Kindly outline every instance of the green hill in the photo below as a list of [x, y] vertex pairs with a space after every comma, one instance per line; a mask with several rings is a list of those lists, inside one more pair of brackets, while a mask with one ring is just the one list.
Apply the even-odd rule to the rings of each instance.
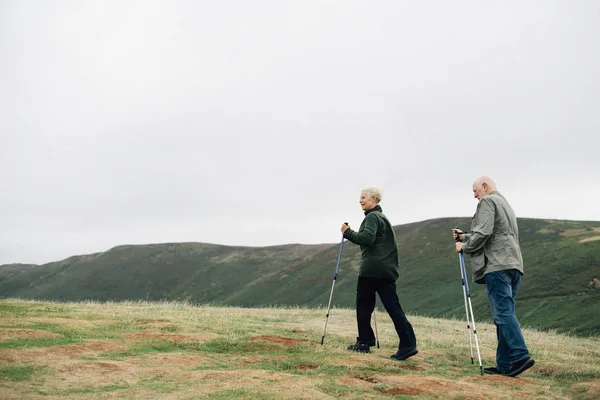
[[[75, 257], [35, 267], [28, 266], [3, 274], [4, 266], [0, 266], [0, 296], [66, 301], [170, 300], [250, 307], [274, 305], [327, 305], [339, 244], [305, 245], [294, 244], [268, 247], [236, 247], [197, 243], [174, 243], [116, 247], [103, 253]], [[521, 323], [526, 326], [584, 335], [598, 335], [600, 331], [600, 285], [596, 279], [600, 279], [600, 222], [584, 222], [532, 219], [519, 219], [520, 237], [525, 266], [525, 275], [517, 301], [517, 312]], [[401, 276], [398, 282], [398, 291], [402, 305], [407, 312], [426, 316], [465, 318], [458, 260], [449, 231], [455, 225], [467, 229], [470, 224], [470, 218], [444, 218], [396, 226], [401, 264]], [[353, 307], [360, 255], [358, 246], [345, 241], [333, 299], [334, 306]], [[471, 284], [474, 312], [478, 320], [491, 321], [488, 303], [484, 286]]]

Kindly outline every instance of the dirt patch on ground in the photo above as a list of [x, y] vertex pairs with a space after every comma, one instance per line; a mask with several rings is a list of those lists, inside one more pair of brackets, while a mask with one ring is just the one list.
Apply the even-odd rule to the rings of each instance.
[[395, 370], [389, 370], [382, 374], [388, 374], [392, 375], [397, 374], [404, 374], [408, 371], [424, 371], [432, 368], [426, 362], [419, 360], [417, 365], [407, 363], [381, 357], [377, 357], [374, 355], [365, 355], [363, 358], [359, 357], [350, 357], [330, 360], [329, 364], [336, 366], [341, 366], [349, 368], [369, 366], [375, 368], [394, 368]]
[[372, 383], [376, 383], [380, 381], [374, 376], [372, 375], [365, 375], [357, 374], [352, 376], [353, 378], [361, 380], [367, 382]]
[[391, 396], [402, 395], [409, 395], [409, 396], [425, 394], [422, 390], [415, 388], [395, 388], [393, 389], [385, 390], [380, 393]]
[[[188, 389], [159, 395], [161, 399], [201, 398], [211, 393], [221, 392], [225, 390], [233, 390], [242, 388], [251, 392], [255, 390], [261, 394], [261, 398], [265, 397], [281, 399], [332, 399], [330, 395], [325, 394], [316, 388], [316, 383], [309, 377], [259, 370], [249, 370], [241, 371], [237, 370], [227, 371], [196, 371], [188, 377], [197, 383]], [[138, 398], [137, 390], [133, 397]], [[152, 399], [157, 398], [155, 393]]]
[[483, 376], [477, 375], [470, 377], [465, 378], [465, 382], [473, 383], [477, 385], [486, 384], [498, 385], [505, 387], [516, 387], [514, 388], [522, 387], [529, 380], [518, 376], [520, 377], [511, 377], [499, 375], [487, 375], [487, 374]]
[[575, 397], [586, 400], [600, 399], [600, 380], [595, 380], [595, 381], [580, 383], [576, 384], [571, 387], [569, 392]]
[[137, 369], [133, 366], [125, 362], [111, 361], [79, 361], [56, 367], [54, 374], [46, 377], [46, 384], [57, 389], [68, 389], [73, 387], [80, 388], [89, 388], [102, 386], [112, 384], [134, 384], [141, 378]]
[[372, 390], [374, 383], [356, 377], [350, 376], [342, 377], [335, 380], [338, 385], [344, 385], [349, 387], [361, 389], [366, 390]]
[[197, 356], [192, 356], [174, 353], [167, 354], [159, 354], [142, 360], [138, 359], [130, 360], [130, 364], [147, 367], [168, 369], [169, 368], [183, 368], [188, 369], [208, 366], [213, 364], [213, 361], [209, 358]]
[[[403, 395], [423, 395], [435, 398], [455, 398], [467, 395], [472, 396], [479, 399], [491, 397], [501, 399], [511, 399], [512, 395], [503, 388], [503, 383], [495, 382], [492, 387], [489, 382], [472, 383], [463, 381], [454, 381], [447, 379], [429, 376], [407, 375], [383, 375], [378, 377], [383, 388], [382, 393], [390, 396]], [[494, 387], [499, 387], [502, 389], [494, 389]]]
[[11, 363], [15, 363], [18, 361], [17, 354], [11, 352], [0, 350], [0, 365], [10, 364]]
[[160, 333], [154, 332], [137, 332], [133, 333], [127, 333], [120, 336], [126, 339], [144, 339], [163, 340], [174, 344], [181, 343], [194, 343], [210, 341], [213, 337], [211, 335], [207, 335], [189, 334], [186, 335], [178, 334]]
[[8, 363], [29, 363], [47, 365], [51, 359], [51, 364], [67, 363], [73, 359], [78, 359], [84, 356], [90, 357], [94, 357], [103, 352], [116, 352], [123, 351], [126, 347], [122, 345], [109, 342], [100, 342], [82, 343], [49, 347], [18, 349], [0, 349], [0, 362], [5, 361]]
[[[417, 365], [407, 364], [401, 363], [403, 364], [397, 363], [399, 364], [395, 364], [394, 366], [400, 369], [410, 371], [423, 371], [426, 369], [422, 367]], [[394, 372], [390, 372], [391, 374], [396, 373]]]
[[22, 400], [26, 398], [28, 400], [47, 399], [46, 396], [39, 395], [27, 394], [27, 397], [24, 397], [23, 393], [9, 388], [0, 387], [0, 399], [5, 400]]
[[257, 364], [263, 361], [265, 357], [257, 356], [251, 356], [247, 357], [241, 357], [236, 360], [236, 363], [240, 365], [248, 365]]
[[28, 321], [24, 321], [16, 319], [3, 319], [4, 317], [8, 317], [11, 315], [4, 313], [5, 314], [0, 313], [0, 320], [2, 320], [2, 325], [7, 326], [18, 326], [20, 327], [32, 325], [32, 323]]
[[42, 330], [31, 329], [9, 328], [0, 328], [0, 342], [24, 339], [48, 339], [59, 338], [63, 336], [55, 333]]
[[298, 370], [309, 370], [318, 368], [318, 366], [310, 364], [305, 364], [301, 363], [295, 368]]
[[564, 369], [558, 364], [556, 364], [549, 362], [547, 362], [541, 365], [536, 364], [534, 367], [535, 372], [538, 374], [549, 377], [554, 377]]
[[299, 343], [308, 342], [308, 340], [298, 339], [293, 339], [275, 336], [257, 336], [249, 339], [249, 341], [265, 341], [273, 343], [281, 344], [287, 346], [291, 346], [299, 344]]

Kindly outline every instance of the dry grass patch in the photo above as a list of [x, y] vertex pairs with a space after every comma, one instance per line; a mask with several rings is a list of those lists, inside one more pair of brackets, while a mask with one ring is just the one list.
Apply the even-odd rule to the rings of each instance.
[[10, 315], [6, 313], [2, 314], [1, 312], [0, 314], [0, 320], [2, 321], [2, 325], [5, 326], [18, 326], [20, 327], [33, 325], [33, 322], [25, 321], [21, 319], [12, 319]]
[[73, 388], [95, 388], [116, 383], [129, 385], [137, 382], [140, 378], [139, 370], [135, 366], [125, 362], [99, 361], [79, 361], [59, 366], [55, 369], [54, 373], [46, 377], [46, 385], [56, 390], [63, 390]]
[[579, 243], [583, 243], [587, 242], [600, 240], [600, 236], [592, 236], [594, 237], [590, 237], [579, 240]]
[[335, 382], [340, 385], [344, 385], [352, 388], [356, 388], [364, 390], [372, 390], [375, 383], [379, 382], [376, 378], [364, 376], [364, 377], [355, 375], [353, 376], [346, 376], [338, 378]]
[[0, 362], [5, 361], [11, 363], [47, 365], [62, 364], [83, 357], [95, 357], [104, 352], [108, 352], [113, 353], [122, 351], [126, 348], [122, 343], [115, 342], [96, 341], [98, 342], [81, 343], [48, 347], [29, 348], [21, 349], [0, 349]]
[[204, 342], [212, 340], [215, 336], [207, 334], [174, 334], [154, 332], [136, 332], [132, 333], [125, 333], [120, 336], [126, 339], [140, 339], [163, 340], [172, 343], [176, 344], [183, 343], [197, 343]]
[[59, 334], [42, 330], [33, 329], [11, 328], [0, 328], [0, 342], [10, 341], [14, 340], [31, 339], [54, 339], [59, 338], [64, 336]]
[[578, 398], [582, 400], [595, 400], [600, 399], [600, 380], [594, 380], [596, 381], [588, 382], [578, 383], [572, 386], [569, 392], [574, 397]]
[[23, 399], [30, 400], [47, 400], [48, 398], [47, 396], [31, 394], [24, 398], [22, 392], [11, 388], [4, 387], [0, 387], [0, 399], [5, 400], [25, 400]]
[[215, 364], [212, 360], [206, 357], [189, 355], [177, 353], [172, 353], [168, 354], [161, 354], [153, 355], [142, 360], [135, 359], [130, 361], [132, 364], [150, 368], [182, 368], [189, 369], [209, 366]]
[[[472, 396], [473, 398], [482, 399], [490, 398], [497, 399], [512, 399], [516, 396], [509, 389], [514, 383], [507, 385], [506, 382], [498, 380], [490, 380], [485, 377], [479, 377], [461, 380], [451, 380], [439, 377], [412, 375], [405, 375], [403, 376], [397, 376], [392, 379], [386, 377], [381, 380], [380, 384], [383, 388], [382, 393], [389, 395], [423, 395], [435, 398], [447, 399], [448, 398], [460, 398], [464, 396]], [[503, 380], [512, 378], [498, 377]]]
[[[260, 370], [249, 370], [241, 371], [233, 370], [231, 371], [200, 371], [187, 374], [185, 378], [190, 385], [174, 394], [161, 393], [159, 398], [164, 399], [202, 398], [215, 393], [239, 390], [253, 391], [270, 395], [278, 399], [331, 399], [331, 397], [324, 394], [314, 388], [314, 382], [309, 378], [298, 377], [287, 374], [271, 372]], [[244, 398], [238, 396], [234, 398]]]
[[307, 342], [309, 340], [293, 339], [288, 338], [273, 336], [257, 336], [249, 339], [249, 341], [264, 341], [274, 343], [281, 344], [285, 346], [292, 346], [300, 343]]

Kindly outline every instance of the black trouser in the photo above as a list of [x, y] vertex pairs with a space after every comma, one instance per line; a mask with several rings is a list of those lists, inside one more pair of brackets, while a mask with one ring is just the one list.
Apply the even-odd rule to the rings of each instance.
[[396, 282], [390, 279], [364, 277], [358, 277], [356, 303], [358, 331], [358, 342], [370, 345], [375, 345], [375, 336], [371, 324], [371, 316], [375, 307], [376, 301], [376, 293], [378, 294], [385, 308], [392, 320], [399, 338], [399, 348], [402, 349], [416, 347], [416, 338], [412, 326], [407, 319], [401, 307], [396, 291]]

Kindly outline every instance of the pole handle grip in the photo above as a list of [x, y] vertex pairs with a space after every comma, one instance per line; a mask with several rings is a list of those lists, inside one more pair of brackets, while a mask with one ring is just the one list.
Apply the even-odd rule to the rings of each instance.
[[465, 233], [461, 231], [458, 227], [454, 227], [453, 229], [459, 231], [455, 233], [457, 233], [457, 238], [456, 236], [455, 242], [462, 242], [462, 240], [460, 238], [460, 234], [464, 234]]

